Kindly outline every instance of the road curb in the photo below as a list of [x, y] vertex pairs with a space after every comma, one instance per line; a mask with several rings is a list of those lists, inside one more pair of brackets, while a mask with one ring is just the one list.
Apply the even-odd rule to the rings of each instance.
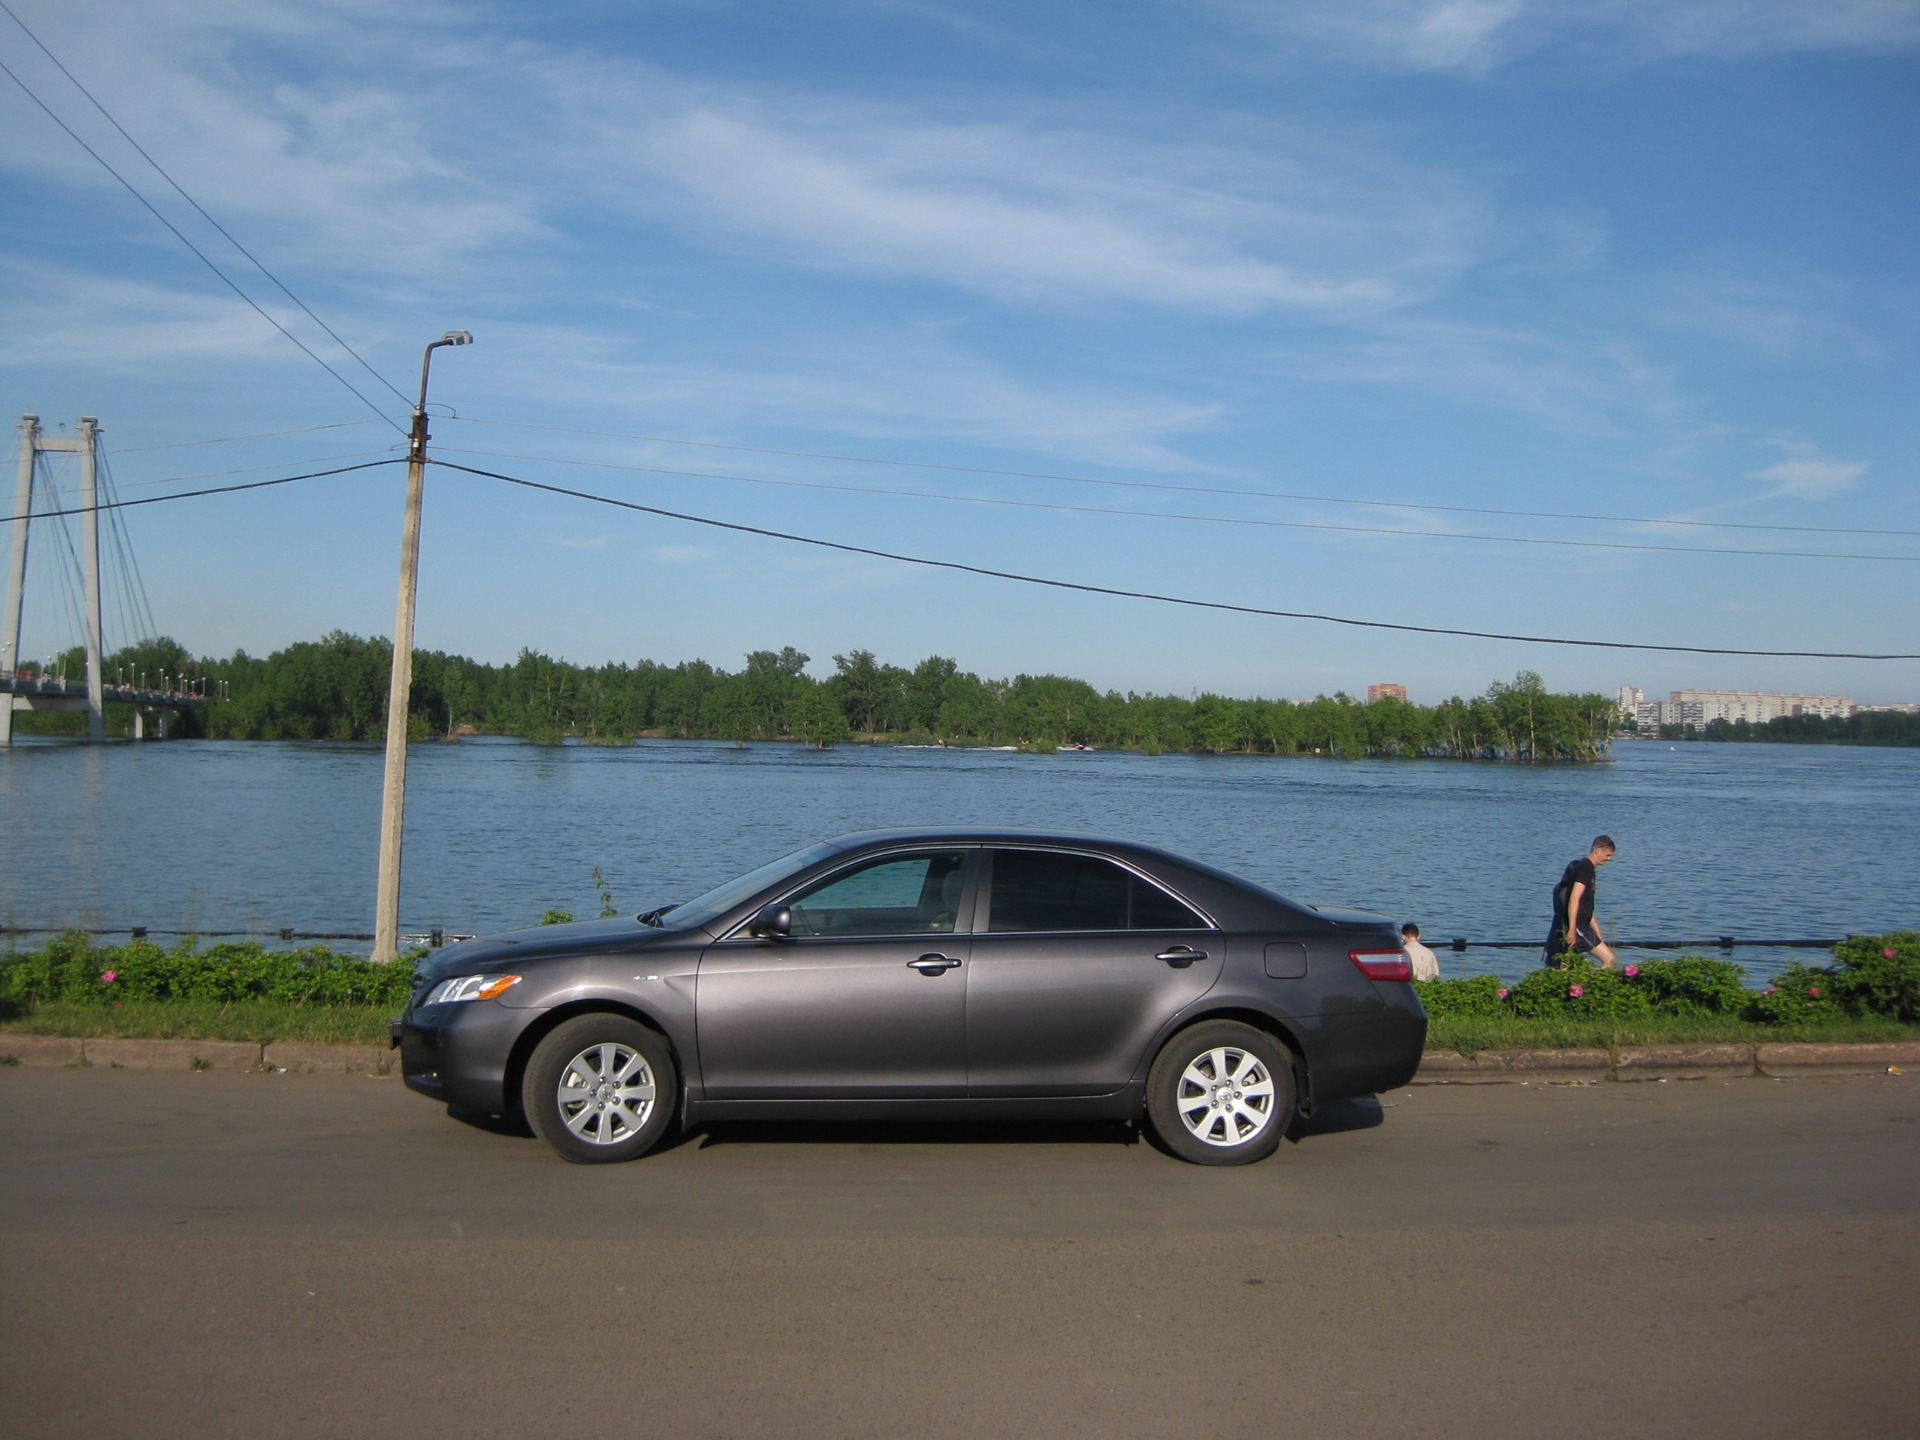
[[[1920, 1040], [1903, 1042], [1662, 1045], [1536, 1050], [1484, 1050], [1469, 1056], [1447, 1049], [1427, 1050], [1412, 1084], [1563, 1082], [1594, 1080], [1633, 1081], [1685, 1078], [1882, 1073], [1892, 1069], [1920, 1071]], [[104, 1068], [334, 1074], [386, 1078], [398, 1075], [397, 1053], [380, 1046], [299, 1043], [57, 1036], [0, 1030], [0, 1061], [36, 1068]]]
[[1605, 1079], [1619, 1082], [1751, 1076], [1772, 1078], [1813, 1074], [1862, 1074], [1920, 1069], [1920, 1041], [1822, 1044], [1811, 1043], [1620, 1046], [1612, 1049], [1490, 1050], [1467, 1056], [1451, 1049], [1427, 1050], [1412, 1084], [1513, 1083], [1531, 1079], [1562, 1082]]
[[315, 1073], [353, 1075], [384, 1078], [398, 1073], [397, 1054], [380, 1046], [175, 1039], [52, 1036], [0, 1030], [0, 1061], [33, 1068], [101, 1068], [276, 1073]]

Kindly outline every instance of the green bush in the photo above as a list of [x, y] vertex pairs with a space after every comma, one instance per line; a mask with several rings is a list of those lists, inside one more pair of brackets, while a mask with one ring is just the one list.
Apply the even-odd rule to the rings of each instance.
[[1507, 1002], [1514, 1014], [1524, 1017], [1620, 1018], [1648, 1013], [1653, 1009], [1649, 990], [1619, 969], [1609, 970], [1598, 967], [1582, 955], [1562, 955], [1555, 966], [1531, 972], [1509, 990]]
[[1745, 988], [1743, 970], [1731, 961], [1695, 956], [1683, 956], [1676, 959], [1624, 966], [1621, 971], [1647, 992], [1652, 1008], [1659, 1013], [1681, 1015], [1740, 1015], [1753, 994]]
[[1749, 993], [1744, 1012], [1745, 1017], [1759, 1023], [1778, 1025], [1844, 1019], [1850, 1012], [1838, 995], [1832, 968], [1793, 964], [1777, 976], [1773, 985], [1761, 994]]
[[1910, 1023], [1920, 1021], [1920, 932], [1906, 930], [1873, 937], [1851, 937], [1835, 948], [1835, 964], [1829, 972], [1838, 1001], [1851, 1013], [1883, 1015]]
[[1429, 1017], [1491, 1017], [1508, 1013], [1502, 983], [1496, 976], [1483, 975], [1471, 977], [1414, 982], [1414, 987]]
[[191, 937], [168, 949], [140, 939], [120, 946], [98, 946], [84, 932], [66, 932], [50, 941], [43, 949], [0, 958], [0, 1009], [16, 1014], [37, 1004], [60, 1002], [103, 1005], [125, 1000], [185, 1000], [223, 1003], [256, 998], [297, 1005], [402, 1007], [408, 995], [413, 967], [407, 960], [388, 965], [314, 946], [292, 951], [271, 951], [254, 942], [216, 944], [203, 948]]

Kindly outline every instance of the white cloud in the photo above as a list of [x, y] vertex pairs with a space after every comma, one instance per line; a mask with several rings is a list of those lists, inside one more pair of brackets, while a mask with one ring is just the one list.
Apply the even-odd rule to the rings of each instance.
[[[947, 282], [1005, 299], [1118, 299], [1210, 311], [1245, 312], [1276, 308], [1321, 312], [1376, 308], [1403, 298], [1407, 271], [1431, 260], [1435, 231], [1449, 228], [1437, 186], [1357, 195], [1352, 181], [1327, 171], [1288, 177], [1253, 155], [1241, 157], [1254, 184], [1236, 191], [1201, 171], [1228, 168], [1230, 157], [1150, 150], [1119, 141], [1005, 124], [927, 126], [906, 115], [834, 116], [823, 122], [793, 113], [772, 117], [702, 105], [653, 127], [636, 147], [635, 164], [675, 182], [700, 221], [784, 248], [802, 263]], [[1388, 258], [1395, 241], [1413, 252], [1404, 260]], [[1317, 207], [1307, 194], [1325, 182]], [[1281, 182], [1264, 194], [1258, 181]]]
[[1840, 460], [1824, 456], [1816, 444], [1794, 436], [1782, 435], [1770, 442], [1785, 452], [1785, 458], [1768, 467], [1749, 472], [1747, 478], [1759, 481], [1768, 487], [1765, 498], [1781, 496], [1811, 501], [1827, 500], [1855, 488], [1859, 480], [1870, 469], [1868, 462]]
[[712, 557], [716, 553], [711, 547], [688, 545], [662, 545], [649, 547], [646, 553], [647, 558], [655, 563], [667, 565], [687, 565], [699, 563]]
[[1915, 0], [1363, 0], [1293, 0], [1277, 5], [1254, 0], [1223, 0], [1223, 8], [1246, 26], [1395, 70], [1482, 72], [1533, 53], [1570, 48], [1636, 62], [1688, 54], [1732, 58], [1795, 52], [1908, 50], [1920, 45], [1920, 4]]

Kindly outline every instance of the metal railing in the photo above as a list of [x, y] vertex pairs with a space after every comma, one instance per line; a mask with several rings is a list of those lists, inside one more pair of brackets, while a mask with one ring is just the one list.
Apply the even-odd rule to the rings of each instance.
[[[94, 936], [126, 935], [137, 941], [153, 936], [165, 936], [216, 939], [230, 938], [256, 940], [276, 939], [283, 942], [302, 941], [342, 941], [373, 942], [372, 932], [304, 931], [289, 928], [256, 927], [247, 929], [170, 929], [141, 926], [100, 927], [74, 926], [28, 926], [0, 924], [0, 937], [59, 934], [76, 932]], [[473, 934], [447, 930], [443, 927], [432, 927], [424, 931], [400, 934], [401, 941], [432, 948], [475, 938]]]

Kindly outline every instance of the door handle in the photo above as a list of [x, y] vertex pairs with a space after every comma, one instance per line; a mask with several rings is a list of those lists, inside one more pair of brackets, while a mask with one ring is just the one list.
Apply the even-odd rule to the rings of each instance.
[[1207, 952], [1182, 945], [1159, 952], [1155, 958], [1176, 967], [1182, 967], [1207, 958]]
[[907, 963], [908, 967], [929, 975], [939, 975], [950, 969], [959, 967], [962, 962], [958, 959], [931, 952]]

